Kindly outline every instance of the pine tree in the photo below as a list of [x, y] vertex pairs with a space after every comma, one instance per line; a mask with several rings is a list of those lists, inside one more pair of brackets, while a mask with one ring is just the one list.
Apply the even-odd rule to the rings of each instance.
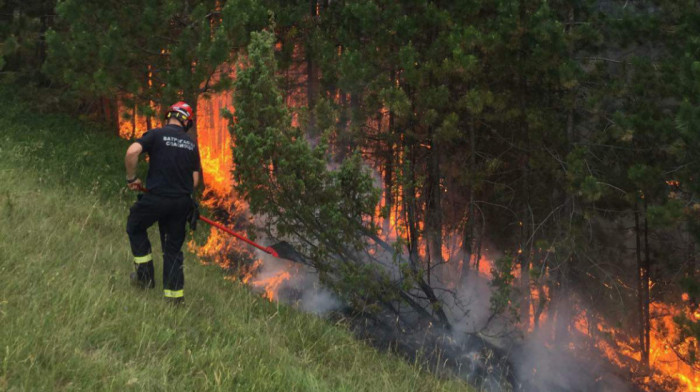
[[[327, 168], [329, 157], [327, 137], [334, 132], [336, 124], [332, 118], [318, 118], [325, 136], [313, 147], [307, 142], [301, 129], [293, 127], [279, 88], [273, 48], [274, 36], [270, 32], [252, 33], [248, 54], [249, 63], [238, 71], [235, 91], [236, 119], [231, 128], [232, 134], [236, 141], [235, 166], [236, 189], [250, 204], [251, 212], [268, 216], [268, 229], [275, 237], [288, 239], [319, 272], [327, 285], [335, 290], [352, 305], [361, 308], [381, 307], [396, 312], [396, 301], [405, 302], [427, 319], [448, 327], [448, 321], [436, 297], [428, 300], [432, 305], [432, 311], [428, 311], [429, 305], [420, 303], [411, 292], [416, 288], [432, 294], [431, 289], [413, 264], [393, 254], [394, 249], [378, 237], [376, 227], [371, 220], [377, 204], [379, 195], [373, 184], [371, 174], [363, 164], [359, 151], [353, 152], [334, 171]], [[397, 268], [401, 273], [397, 278], [389, 272]]]
[[131, 1], [115, 3], [97, 3], [81, 0], [67, 0], [59, 3], [56, 8], [60, 25], [47, 34], [49, 60], [45, 68], [48, 73], [88, 97], [117, 97], [137, 106], [140, 112], [153, 117], [157, 105], [183, 98], [194, 107], [198, 95], [230, 86], [227, 72], [220, 72], [221, 64], [233, 64], [238, 50], [245, 46], [251, 26], [265, 26], [267, 17], [264, 10], [251, 1], [244, 0], [223, 2], [214, 0], [181, 2], [171, 1]]

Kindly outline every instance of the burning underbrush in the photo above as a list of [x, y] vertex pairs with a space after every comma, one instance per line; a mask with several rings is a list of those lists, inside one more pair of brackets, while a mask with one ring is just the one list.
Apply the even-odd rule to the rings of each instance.
[[[407, 211], [403, 209], [405, 191], [396, 186], [392, 191], [393, 205], [379, 204], [369, 220], [379, 228], [376, 234], [355, 232], [358, 246], [352, 249], [344, 244], [328, 242], [322, 263], [314, 264], [314, 247], [333, 227], [306, 227], [312, 238], [286, 238], [308, 258], [293, 261], [274, 258], [251, 248], [217, 229], [202, 225], [200, 230], [210, 230], [205, 244], [189, 243], [190, 248], [204, 261], [218, 264], [228, 272], [228, 279], [241, 281], [268, 299], [293, 305], [304, 311], [343, 321], [361, 337], [380, 347], [394, 350], [414, 361], [423, 361], [435, 370], [464, 378], [488, 391], [634, 391], [679, 390], [700, 391], [700, 370], [692, 361], [698, 353], [697, 342], [680, 331], [677, 321], [680, 316], [697, 322], [700, 314], [687, 294], [682, 301], [651, 302], [650, 355], [648, 368], [639, 354], [639, 339], [634, 334], [634, 315], [620, 320], [590, 305], [592, 297], [572, 289], [552, 297], [551, 277], [522, 274], [517, 262], [523, 251], [519, 248], [515, 256], [505, 256], [480, 243], [473, 254], [466, 253], [458, 230], [442, 232], [442, 252], [430, 252], [425, 238], [416, 238], [411, 250], [407, 250]], [[233, 112], [230, 94], [213, 95], [199, 102], [198, 138], [206, 188], [201, 202], [210, 218], [267, 246], [276, 238], [260, 238], [258, 228], [265, 225], [261, 217], [252, 215], [247, 204], [234, 195], [232, 145], [227, 123], [218, 114], [223, 107]], [[509, 275], [506, 286], [513, 289], [505, 299], [507, 311], [493, 312], [494, 281]], [[141, 135], [148, 122], [137, 116], [119, 127], [124, 138]], [[343, 282], [342, 275], [352, 268], [362, 279]], [[422, 233], [426, 222], [418, 220], [415, 225]], [[430, 258], [437, 253], [439, 262], [431, 264]], [[526, 288], [516, 287], [518, 282], [527, 282]], [[519, 312], [518, 306], [526, 307], [528, 312]], [[507, 269], [498, 260], [505, 260]]]
[[[422, 361], [439, 373], [446, 373], [463, 378], [487, 391], [526, 390], [570, 391], [574, 390], [633, 391], [632, 384], [627, 381], [630, 374], [620, 370], [620, 364], [602, 359], [598, 345], [591, 345], [589, 332], [580, 330], [583, 324], [579, 321], [565, 343], [553, 339], [545, 322], [537, 329], [524, 336], [507, 330], [505, 320], [494, 320], [489, 311], [490, 275], [474, 273], [461, 282], [450, 281], [449, 277], [455, 264], [448, 263], [434, 271], [433, 280], [448, 282], [439, 297], [446, 303], [452, 327], [439, 326], [409, 306], [394, 301], [395, 311], [379, 306], [360, 309], [351, 306], [323, 285], [317, 272], [307, 264], [275, 258], [258, 251], [252, 252], [234, 239], [212, 229], [206, 244], [195, 249], [203, 259], [219, 264], [229, 272], [228, 279], [241, 281], [271, 301], [277, 301], [348, 324], [357, 335], [378, 347], [395, 351], [413, 361]], [[209, 194], [206, 204], [217, 219], [242, 233], [253, 227], [245, 209], [235, 203], [218, 201], [215, 194]], [[381, 247], [370, 244], [368, 254], [377, 259], [382, 252]], [[491, 266], [490, 256], [484, 255], [480, 261], [486, 267]], [[396, 271], [390, 262], [386, 261], [385, 268]], [[418, 296], [420, 291], [412, 288], [412, 293]], [[420, 305], [429, 308], [428, 302]], [[385, 254], [385, 260], [392, 260]]]
[[[217, 262], [230, 272], [228, 279], [241, 281], [270, 300], [286, 303], [305, 311], [321, 315], [346, 324], [361, 338], [380, 348], [397, 352], [411, 361], [421, 361], [439, 373], [460, 377], [488, 391], [526, 390], [569, 391], [630, 391], [634, 390], [617, 366], [601, 358], [600, 351], [588, 343], [587, 334], [573, 333], [566, 344], [550, 340], [545, 323], [536, 331], [524, 336], [504, 333], [506, 322], [490, 320], [488, 309], [489, 277], [474, 273], [458, 290], [441, 296], [446, 302], [452, 302], [448, 308], [453, 329], [437, 325], [409, 307], [396, 302], [397, 313], [377, 306], [359, 310], [350, 306], [322, 284], [316, 271], [304, 264], [278, 259], [259, 252], [251, 253], [232, 240], [212, 234], [199, 252], [203, 258]], [[206, 253], [206, 249], [219, 246], [219, 252]]]
[[[238, 240], [211, 226], [206, 243], [200, 246], [193, 241], [188, 246], [204, 261], [218, 264], [228, 272], [227, 279], [240, 281], [271, 301], [282, 301], [289, 304], [297, 305], [301, 309], [308, 312], [321, 315], [336, 309], [340, 306], [340, 301], [319, 282], [318, 275], [309, 266], [268, 255], [260, 251], [255, 251]], [[210, 191], [205, 194], [202, 204], [208, 208], [213, 219], [240, 233], [246, 233], [251, 238], [255, 238], [255, 232], [247, 230], [254, 227], [244, 203], [237, 202], [234, 198], [222, 198], [214, 191]]]
[[[445, 262], [430, 269], [429, 275], [422, 277], [436, 295], [432, 301], [419, 284], [405, 288], [406, 298], [381, 302], [359, 303], [338, 295], [323, 283], [333, 279], [333, 271], [322, 279], [310, 261], [300, 263], [272, 257], [251, 248], [217, 229], [202, 224], [200, 230], [210, 230], [205, 244], [189, 243], [190, 247], [206, 262], [216, 263], [229, 272], [228, 279], [241, 281], [271, 301], [279, 301], [306, 311], [346, 323], [360, 337], [379, 347], [396, 351], [412, 361], [422, 361], [435, 370], [463, 378], [487, 391], [521, 390], [572, 391], [699, 390], [698, 369], [681, 358], [692, 358], [697, 351], [697, 342], [682, 335], [673, 319], [682, 315], [698, 320], [687, 298], [675, 305], [658, 302], [651, 303], [652, 316], [650, 368], [643, 367], [638, 348], [640, 342], [628, 333], [629, 326], [608, 321], [608, 317], [578, 304], [585, 303], [572, 292], [570, 300], [560, 304], [551, 304], [549, 287], [532, 284], [529, 296], [530, 318], [526, 324], [509, 314], [493, 315], [490, 302], [496, 261], [502, 254], [485, 249], [470, 257], [463, 257], [461, 242], [446, 233], [442, 255]], [[256, 237], [260, 218], [250, 215], [247, 204], [233, 195], [231, 175], [230, 142], [221, 129], [201, 127], [199, 139], [207, 188], [201, 200], [210, 218], [269, 246], [274, 239]], [[408, 254], [394, 254], [394, 242], [404, 234], [399, 210], [382, 219], [378, 210], [376, 220], [381, 228], [379, 238], [366, 237], [366, 250], [353, 256], [362, 262], [381, 267], [395, 288], [401, 285]], [[439, 303], [449, 323], [442, 325], [435, 316], [433, 303]], [[417, 257], [426, 258], [426, 248], [420, 248]], [[517, 280], [520, 272], [513, 264], [512, 273]], [[514, 293], [510, 301], [517, 304], [521, 299]], [[568, 316], [563, 316], [562, 307], [568, 309]]]
[[[461, 257], [458, 252], [445, 251], [446, 263], [434, 269], [431, 279], [450, 320], [450, 328], [438, 325], [415, 309], [398, 301], [393, 303], [394, 308], [377, 306], [361, 309], [352, 306], [323, 285], [316, 270], [309, 264], [275, 258], [258, 251], [252, 252], [235, 240], [212, 229], [206, 244], [198, 248], [197, 252], [203, 259], [215, 262], [230, 272], [229, 279], [241, 281], [270, 300], [290, 304], [302, 310], [342, 321], [351, 327], [358, 336], [371, 342], [378, 347], [396, 351], [413, 361], [421, 360], [436, 370], [461, 377], [489, 391], [516, 390], [579, 391], [698, 390], [697, 369], [679, 359], [692, 353], [696, 343], [691, 340], [684, 344], [673, 319], [683, 313], [679, 308], [661, 303], [652, 304], [653, 319], [651, 361], [649, 370], [641, 366], [636, 341], [618, 325], [614, 325], [591, 309], [579, 308], [580, 299], [574, 297], [562, 304], [548, 304], [540, 314], [538, 324], [531, 319], [526, 327], [512, 328], [518, 323], [505, 314], [495, 318], [490, 310], [491, 282], [496, 254], [486, 251], [480, 257], [480, 273], [474, 272], [457, 282], [453, 278]], [[219, 201], [214, 193], [206, 203], [216, 218], [243, 232], [255, 227], [244, 206], [230, 201]], [[383, 260], [383, 265], [393, 278], [401, 276], [387, 250], [369, 242], [367, 254], [375, 260]], [[569, 321], [560, 326], [564, 317], [552, 318], [550, 311], [569, 307]], [[422, 307], [430, 309], [430, 301], [417, 299]], [[414, 288], [409, 291], [418, 299], [421, 290]], [[538, 300], [533, 289], [533, 303]]]

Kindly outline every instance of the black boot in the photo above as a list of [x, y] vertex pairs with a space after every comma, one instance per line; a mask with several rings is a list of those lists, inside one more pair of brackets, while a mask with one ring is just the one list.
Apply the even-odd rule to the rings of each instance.
[[148, 261], [150, 262], [137, 264], [135, 262], [136, 271], [131, 273], [130, 277], [132, 285], [133, 285], [142, 289], [151, 289], [155, 288], [154, 269], [153, 261]]

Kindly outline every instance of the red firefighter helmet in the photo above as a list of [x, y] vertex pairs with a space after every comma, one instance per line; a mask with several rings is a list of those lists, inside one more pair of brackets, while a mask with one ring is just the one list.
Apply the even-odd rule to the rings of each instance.
[[182, 101], [179, 101], [169, 107], [166, 115], [166, 119], [175, 118], [182, 124], [185, 129], [189, 129], [192, 125], [195, 116], [192, 107], [188, 104]]

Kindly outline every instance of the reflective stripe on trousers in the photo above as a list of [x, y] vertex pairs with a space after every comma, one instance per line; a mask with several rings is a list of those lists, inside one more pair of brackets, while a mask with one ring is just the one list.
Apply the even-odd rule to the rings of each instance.
[[147, 254], [149, 255], [141, 256], [134, 256], [134, 263], [139, 264], [147, 263], [148, 262], [153, 260], [152, 254]]
[[168, 289], [164, 290], [164, 296], [168, 298], [179, 298], [184, 297], [184, 290], [166, 290]]

